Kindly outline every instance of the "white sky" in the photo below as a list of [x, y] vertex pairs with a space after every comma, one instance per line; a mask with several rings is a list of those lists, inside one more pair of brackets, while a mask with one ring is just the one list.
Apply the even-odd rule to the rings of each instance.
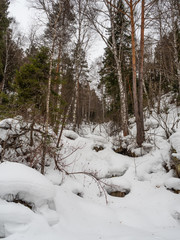
[[34, 21], [34, 15], [35, 15], [33, 10], [31, 8], [30, 10], [29, 3], [25, 0], [12, 0], [10, 5], [9, 10], [10, 16], [13, 16], [19, 24], [20, 25], [19, 27], [25, 34], [29, 32], [28, 31], [30, 27]]

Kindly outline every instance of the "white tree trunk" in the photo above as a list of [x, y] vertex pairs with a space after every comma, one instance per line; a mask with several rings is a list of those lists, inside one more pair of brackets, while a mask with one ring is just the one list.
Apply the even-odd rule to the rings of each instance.
[[73, 117], [73, 130], [75, 130], [77, 121], [77, 112], [78, 102], [79, 88], [79, 79], [77, 69], [76, 70], [76, 76], [75, 80], [76, 78], [75, 89], [75, 93], [74, 102]]

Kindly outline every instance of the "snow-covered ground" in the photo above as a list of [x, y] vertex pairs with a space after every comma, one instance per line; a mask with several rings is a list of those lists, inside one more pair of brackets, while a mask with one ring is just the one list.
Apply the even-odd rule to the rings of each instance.
[[[180, 195], [173, 191], [180, 191], [180, 179], [175, 177], [172, 169], [168, 173], [163, 166], [165, 162], [168, 165], [170, 158], [170, 152], [171, 144], [176, 151], [175, 156], [178, 157], [180, 153], [180, 129], [177, 123], [175, 129], [175, 133], [172, 134], [169, 140], [165, 139], [164, 131], [155, 118], [149, 117], [146, 121], [145, 125], [148, 129], [148, 133], [154, 133], [156, 146], [143, 156], [134, 158], [115, 153], [112, 149], [112, 140], [103, 126], [97, 126], [93, 131], [88, 127], [84, 126], [80, 135], [69, 130], [65, 130], [63, 136], [63, 155], [68, 175], [55, 169], [53, 164], [46, 168], [46, 175], [42, 176], [39, 172], [22, 164], [13, 162], [5, 162], [0, 164], [0, 238], [8, 240], [57, 240], [61, 239], [66, 240], [154, 240], [180, 240]], [[150, 140], [143, 149], [147, 149], [152, 143]], [[75, 153], [69, 154], [68, 149]], [[134, 128], [130, 129], [133, 133]], [[135, 152], [139, 152], [136, 148]]]

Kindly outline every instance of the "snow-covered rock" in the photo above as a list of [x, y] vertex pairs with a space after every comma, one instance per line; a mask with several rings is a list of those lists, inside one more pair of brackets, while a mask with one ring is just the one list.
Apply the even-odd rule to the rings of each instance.
[[71, 130], [64, 130], [63, 133], [64, 136], [70, 139], [74, 140], [78, 138], [79, 136], [77, 133]]
[[48, 200], [52, 200], [54, 198], [55, 194], [54, 188], [53, 184], [37, 171], [31, 168], [19, 163], [11, 162], [5, 162], [0, 164], [0, 197], [8, 200], [7, 198], [12, 195], [14, 196], [18, 195], [18, 199], [19, 198], [25, 201], [34, 203], [36, 206], [40, 206]]
[[180, 191], [180, 179], [178, 178], [172, 178], [174, 177], [167, 179], [165, 182], [165, 184], [166, 188], [175, 190]]

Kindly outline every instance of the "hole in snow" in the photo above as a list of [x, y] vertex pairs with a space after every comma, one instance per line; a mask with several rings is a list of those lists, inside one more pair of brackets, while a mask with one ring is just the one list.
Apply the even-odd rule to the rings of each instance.
[[8, 202], [12, 202], [17, 203], [24, 205], [24, 206], [29, 208], [30, 209], [34, 211], [35, 209], [35, 204], [31, 202], [28, 202], [22, 199], [19, 195], [19, 194], [14, 195], [12, 194], [7, 194], [2, 198]]
[[129, 188], [125, 188], [121, 186], [115, 186], [115, 185], [111, 187], [106, 187], [106, 192], [107, 190], [108, 195], [115, 197], [119, 197], [122, 198], [126, 196], [126, 195], [130, 193], [130, 189]]
[[84, 196], [83, 192], [77, 189], [74, 189], [72, 192], [79, 197], [83, 198], [83, 194]]
[[82, 192], [78, 192], [77, 194], [76, 192], [76, 195], [82, 198], [83, 198], [83, 193]]
[[128, 190], [124, 191], [116, 191], [108, 192], [109, 195], [114, 197], [118, 197], [122, 198], [126, 196], [130, 191]]
[[70, 136], [67, 136], [65, 137], [71, 140], [75, 140], [76, 139]]
[[91, 148], [97, 152], [104, 150], [104, 146], [100, 145], [95, 145]]
[[119, 154], [125, 155], [131, 157], [137, 157], [135, 153], [133, 152], [132, 152], [126, 148], [120, 147], [118, 148], [113, 148], [113, 151]]
[[131, 187], [129, 182], [127, 180], [119, 178], [110, 178], [112, 179], [108, 179], [103, 183], [105, 184], [105, 188], [107, 192], [110, 196], [117, 197], [121, 197], [119, 198], [125, 197], [128, 193], [129, 195]]

